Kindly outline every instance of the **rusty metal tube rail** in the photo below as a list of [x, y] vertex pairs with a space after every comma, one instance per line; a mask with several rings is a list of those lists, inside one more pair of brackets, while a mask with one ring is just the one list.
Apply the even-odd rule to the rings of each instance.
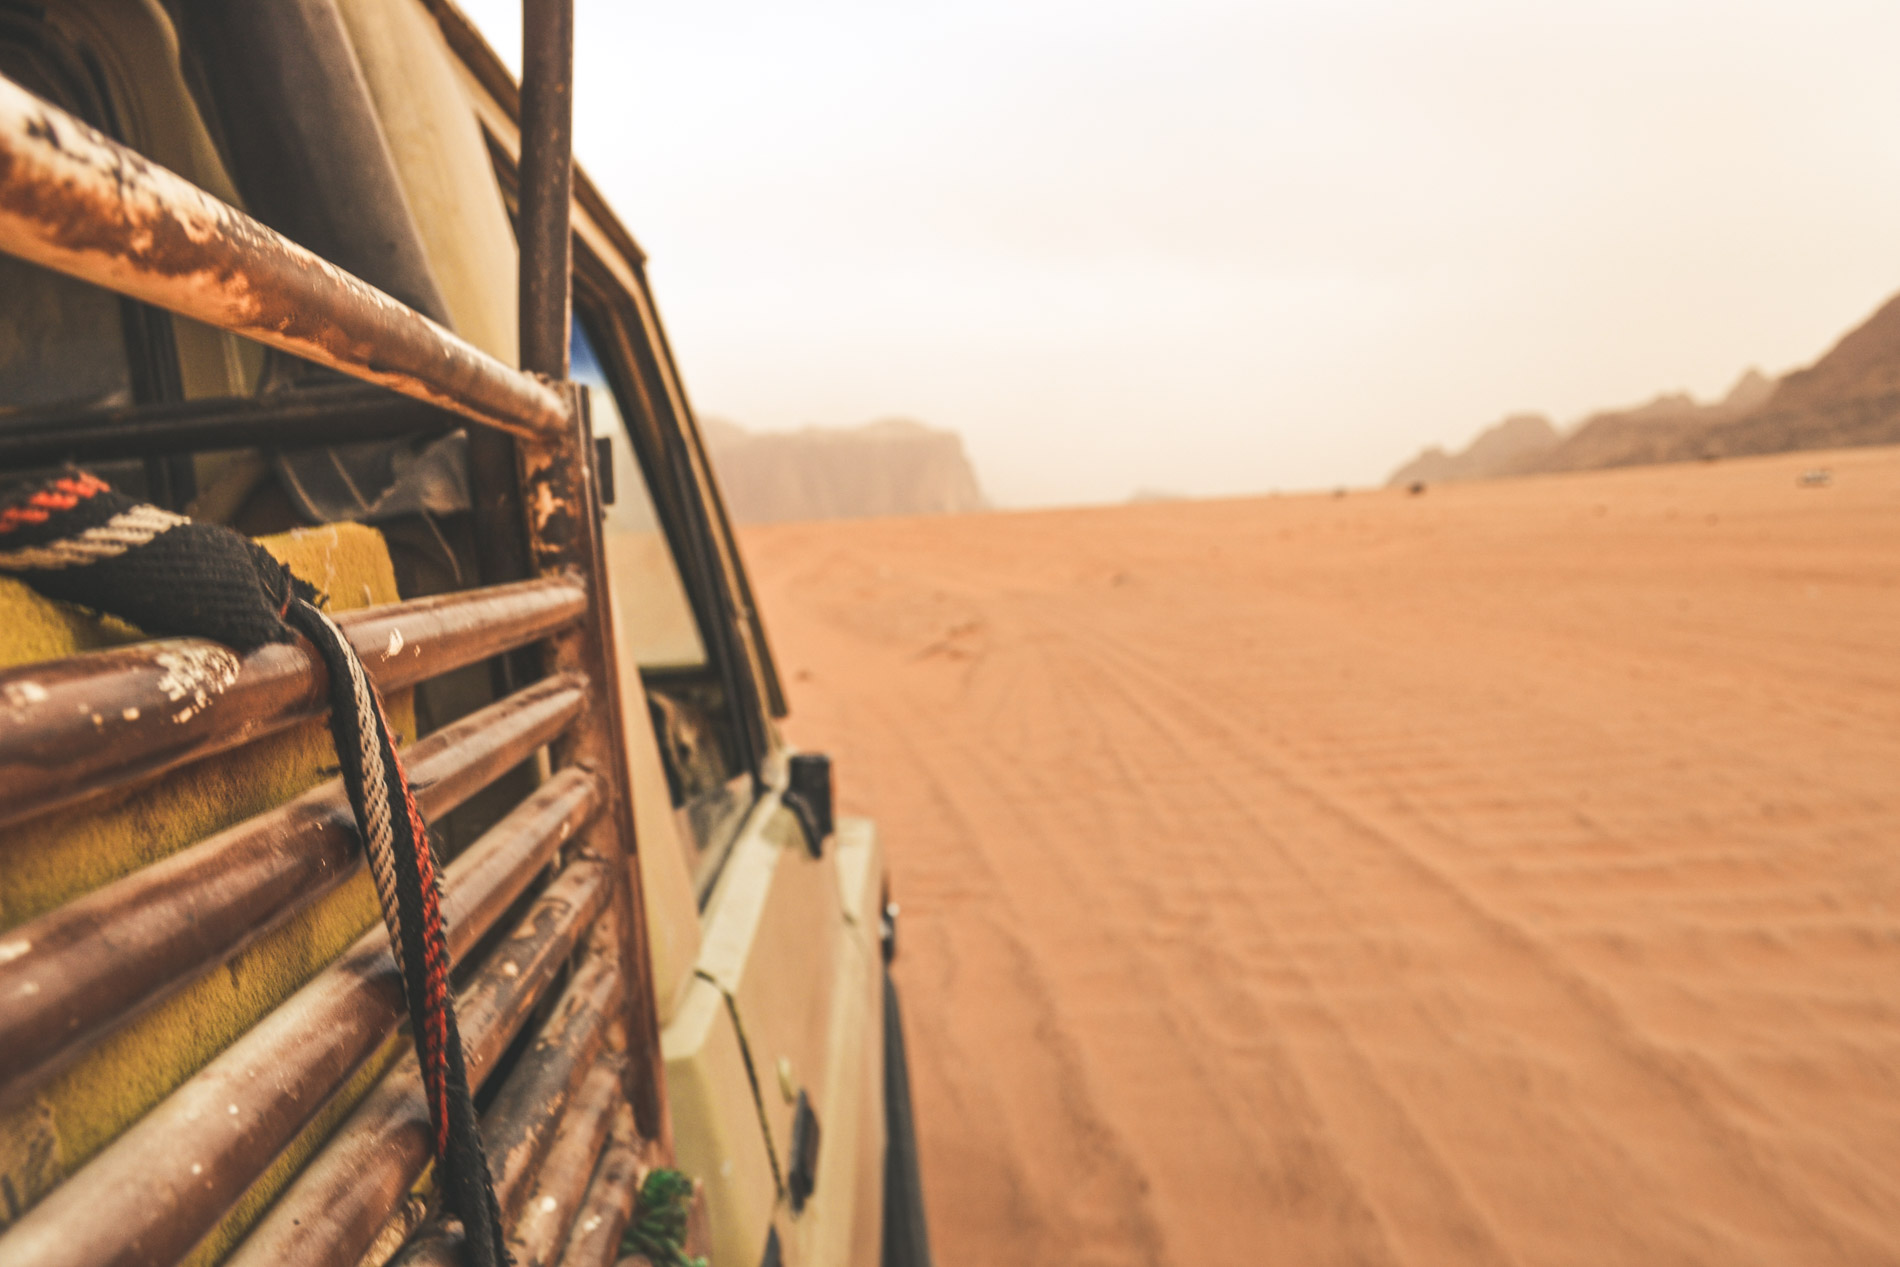
[[523, 367], [559, 380], [568, 378], [572, 274], [571, 214], [573, 173], [572, 142], [574, 0], [523, 0], [523, 62], [520, 104], [522, 144], [518, 171], [519, 297], [520, 346]]
[[[431, 1157], [431, 1129], [414, 1053], [400, 1061], [309, 1163], [227, 1261], [227, 1267], [277, 1267], [285, 1263], [357, 1262], [404, 1199]], [[608, 908], [610, 878], [603, 867], [583, 861], [570, 866], [541, 897], [514, 936], [503, 942], [470, 986], [458, 994], [457, 1005], [471, 1083], [481, 1083], [554, 981], [589, 924]], [[609, 1000], [622, 988], [616, 961], [596, 955], [577, 970], [563, 995]]]
[[[14, 1102], [102, 1034], [117, 1027], [352, 875], [363, 863], [340, 780], [335, 780], [9, 931], [2, 941], [8, 957], [0, 965], [0, 1102]], [[581, 713], [587, 690], [586, 679], [573, 675], [544, 680], [437, 732], [403, 753], [424, 818], [439, 818], [558, 735]]]
[[[319, 715], [328, 707], [321, 664], [306, 643], [276, 644], [243, 656], [205, 640], [171, 638], [0, 671], [0, 826], [33, 817], [248, 743]], [[578, 579], [551, 577], [343, 613], [338, 619], [379, 690], [390, 692], [530, 643], [574, 624], [587, 610], [587, 591]]]
[[[402, 1014], [401, 986], [380, 927], [365, 933], [352, 949], [195, 1075], [0, 1237], [0, 1260], [16, 1267], [69, 1267], [175, 1261], [201, 1239], [351, 1074], [399, 1024]], [[451, 956], [464, 957], [558, 850], [600, 807], [599, 781], [575, 770], [545, 785], [448, 867], [445, 912]], [[509, 993], [551, 977], [552, 966], [530, 973], [518, 957], [527, 945], [536, 963], [570, 942], [590, 905], [585, 895], [595, 869], [584, 864], [542, 896], [525, 921], [530, 936], [511, 938], [489, 962], [469, 992]], [[472, 1078], [478, 1079], [499, 1051], [493, 1010], [470, 1012]]]
[[626, 1104], [616, 1062], [603, 1062], [592, 1070], [559, 1126], [558, 1132], [538, 1172], [535, 1186], [510, 1232], [509, 1246], [517, 1267], [551, 1267], [568, 1238], [616, 1118], [623, 1113], [631, 1127], [631, 1110]]
[[565, 993], [522, 1061], [484, 1116], [483, 1130], [498, 1201], [506, 1223], [512, 1227], [529, 1195], [529, 1190], [569, 1106], [607, 1041], [608, 1015], [616, 1001], [585, 989]]
[[20, 468], [60, 462], [163, 455], [227, 448], [292, 448], [310, 444], [338, 444], [361, 440], [441, 435], [461, 425], [461, 418], [434, 407], [370, 386], [354, 382], [274, 392], [263, 396], [200, 398], [187, 401], [123, 405], [78, 412], [57, 409], [10, 415], [0, 434], [0, 468]]
[[0, 76], [0, 250], [458, 413], [474, 422], [527, 437], [556, 431], [567, 418], [567, 402], [545, 382], [503, 364], [405, 305]]
[[616, 1114], [609, 1140], [574, 1219], [569, 1237], [557, 1261], [567, 1267], [609, 1267], [620, 1259], [620, 1241], [633, 1212], [640, 1188], [648, 1175], [647, 1150], [638, 1137], [630, 1108], [621, 1108]]
[[[582, 1081], [557, 1114], [544, 1113], [551, 1138], [543, 1156], [536, 1159], [532, 1190], [522, 1192], [517, 1214], [509, 1218], [508, 1245], [516, 1267], [552, 1267], [553, 1257], [564, 1244], [617, 1118], [624, 1113], [628, 1129], [633, 1125], [620, 1084], [622, 1060], [612, 1056], [581, 1069]], [[426, 1234], [394, 1261], [394, 1267], [459, 1267], [466, 1262], [460, 1225], [446, 1225]]]

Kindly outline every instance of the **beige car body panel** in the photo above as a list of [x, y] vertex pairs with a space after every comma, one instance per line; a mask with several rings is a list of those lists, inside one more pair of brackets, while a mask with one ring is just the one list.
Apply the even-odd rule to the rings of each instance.
[[802, 1088], [811, 1098], [823, 1124], [828, 1115], [823, 1097], [830, 1054], [828, 1041], [837, 945], [846, 935], [833, 850], [813, 859], [792, 813], [768, 799], [756, 809], [733, 847], [710, 903], [698, 971], [731, 997], [758, 1084], [770, 1143], [782, 1177], [790, 1170], [796, 1096]]
[[800, 1220], [798, 1243], [802, 1262], [870, 1267], [880, 1261], [885, 1142], [882, 948], [880, 930], [883, 861], [874, 825], [867, 819], [841, 819], [832, 844], [846, 935], [838, 940], [834, 1004], [828, 1044], [829, 1074], [824, 1102], [832, 1107], [824, 1120], [825, 1146], [821, 1149], [813, 1209]]
[[681, 1168], [702, 1180], [711, 1235], [710, 1261], [722, 1267], [757, 1264], [778, 1200], [778, 1185], [773, 1161], [766, 1148], [743, 1051], [725, 994], [704, 978], [695, 977], [675, 1015], [662, 1032], [669, 1106], [674, 1122], [676, 1159]]
[[781, 1251], [787, 1264], [871, 1267], [879, 1261], [883, 1187], [883, 992], [878, 928], [882, 863], [874, 828], [865, 820], [843, 820], [821, 858], [812, 858], [794, 816], [768, 797], [741, 832], [712, 895], [699, 967], [701, 979], [716, 985], [731, 1004], [753, 1070], [773, 1155], [782, 1181], [790, 1166], [797, 1093], [805, 1091], [819, 1118], [821, 1142], [813, 1198], [796, 1217], [780, 1202]]

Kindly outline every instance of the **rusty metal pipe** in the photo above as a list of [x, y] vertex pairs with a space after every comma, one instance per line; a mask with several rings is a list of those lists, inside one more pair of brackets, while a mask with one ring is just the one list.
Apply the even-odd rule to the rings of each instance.
[[[18, 1099], [103, 1034], [123, 1024], [349, 877], [363, 863], [340, 779], [17, 927], [0, 938], [0, 1077], [6, 1102]], [[561, 732], [580, 712], [588, 689], [582, 677], [548, 679], [437, 732], [404, 753], [421, 810], [431, 820], [447, 812]]]
[[524, 0], [518, 205], [520, 347], [523, 368], [557, 380], [568, 378], [572, 267], [571, 210], [573, 178], [572, 140], [573, 0]]
[[[432, 1132], [414, 1053], [400, 1061], [281, 1195], [228, 1261], [226, 1267], [274, 1267], [286, 1263], [356, 1263], [409, 1192], [430, 1157]], [[497, 948], [474, 981], [457, 996], [458, 1021], [464, 1038], [471, 1083], [479, 1085], [542, 998], [589, 925], [607, 907], [610, 880], [603, 866], [583, 860], [570, 865], [537, 901], [514, 934]], [[577, 971], [566, 993], [618, 990], [617, 963], [595, 955]]]
[[473, 422], [526, 436], [557, 430], [566, 419], [566, 402], [544, 382], [503, 364], [408, 307], [6, 79], [0, 77], [0, 250], [461, 414]]
[[[616, 860], [615, 909], [619, 933], [615, 948], [629, 993], [624, 1003], [629, 1024], [627, 1089], [642, 1135], [671, 1150], [657, 1009], [630, 787], [624, 779], [614, 779], [608, 805], [593, 830], [590, 845], [602, 856]], [[573, 422], [565, 433], [520, 445], [524, 486], [530, 508], [530, 544], [538, 568], [545, 573], [573, 571], [586, 578], [591, 592], [606, 595], [608, 584], [585, 403], [577, 384], [566, 384], [577, 400]], [[584, 672], [598, 685], [587, 712], [552, 751], [557, 764], [574, 763], [601, 770], [627, 771], [629, 728], [643, 723], [624, 711], [619, 673], [635, 671], [618, 660], [610, 606], [604, 601], [593, 604], [586, 619], [544, 643], [548, 670]]]
[[[196, 451], [257, 447], [292, 448], [315, 443], [337, 444], [360, 440], [440, 436], [461, 426], [460, 417], [363, 383], [349, 382], [274, 392], [264, 397], [232, 396], [146, 404], [127, 404], [76, 412], [55, 407], [11, 414], [0, 434], [0, 468], [20, 469], [69, 461], [80, 463], [130, 457], [164, 456]], [[507, 436], [477, 428], [475, 435], [495, 435], [508, 444]]]
[[635, 1131], [631, 1110], [624, 1107], [617, 1111], [610, 1138], [576, 1216], [569, 1237], [557, 1260], [566, 1267], [609, 1267], [619, 1259], [621, 1238], [633, 1212], [640, 1189], [648, 1173], [647, 1153]]
[[[483, 1119], [484, 1138], [499, 1203], [506, 1224], [514, 1224], [571, 1101], [606, 1041], [615, 999], [585, 989], [566, 992]], [[602, 985], [611, 978], [601, 974], [595, 984]]]
[[[191, 1249], [354, 1071], [400, 1023], [403, 991], [381, 927], [366, 932], [349, 952], [207, 1065], [0, 1237], [0, 1259], [13, 1267], [73, 1267], [174, 1261]], [[466, 955], [492, 923], [600, 806], [598, 781], [572, 771], [544, 786], [448, 867], [444, 911], [451, 957]], [[511, 992], [531, 978], [510, 955], [529, 942], [553, 947], [587, 907], [585, 875], [575, 884], [554, 886], [529, 915], [528, 935], [509, 940], [471, 991], [498, 984]], [[494, 1029], [493, 1011], [464, 1007], [470, 1030]], [[490, 1033], [488, 1043], [475, 1042], [490, 1063], [499, 1049]], [[471, 1052], [471, 1077], [479, 1078], [481, 1069]]]
[[552, 1267], [575, 1223], [615, 1121], [625, 1114], [624, 1130], [632, 1127], [631, 1109], [627, 1107], [620, 1084], [621, 1074], [614, 1064], [602, 1063], [589, 1073], [570, 1111], [563, 1117], [558, 1134], [539, 1171], [537, 1182], [511, 1232], [509, 1245], [517, 1267]]
[[[271, 644], [243, 657], [205, 640], [172, 638], [0, 671], [0, 826], [49, 812], [253, 741], [323, 714], [329, 703], [321, 664], [307, 643]], [[572, 624], [587, 610], [587, 591], [576, 578], [550, 578], [363, 609], [338, 617], [378, 690], [388, 693], [543, 638]]]
[[[582, 1071], [585, 1079], [558, 1115], [547, 1115], [552, 1139], [533, 1176], [532, 1192], [524, 1192], [520, 1212], [510, 1219], [509, 1249], [516, 1267], [547, 1267], [565, 1242], [616, 1119], [624, 1113], [626, 1128], [631, 1129], [632, 1119], [620, 1086], [620, 1060], [610, 1058]], [[416, 1243], [395, 1260], [395, 1267], [460, 1267], [465, 1261], [460, 1228], [444, 1228]]]
[[513, 1227], [523, 1211], [536, 1178], [589, 1069], [595, 1068], [603, 1040], [602, 1011], [614, 1008], [614, 1000], [562, 995], [562, 1014], [551, 1017], [534, 1043], [534, 1055], [513, 1073], [483, 1120], [488, 1162], [505, 1223]]

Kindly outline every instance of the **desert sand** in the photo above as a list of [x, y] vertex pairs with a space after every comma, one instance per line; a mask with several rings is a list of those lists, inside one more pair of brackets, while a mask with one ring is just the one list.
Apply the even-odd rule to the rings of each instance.
[[1900, 1262], [1900, 449], [1871, 449], [1379, 492], [752, 529], [744, 540], [793, 705], [792, 738], [836, 754], [844, 808], [879, 819], [902, 907], [900, 957], [933, 1232], [940, 1264], [1835, 1264]]

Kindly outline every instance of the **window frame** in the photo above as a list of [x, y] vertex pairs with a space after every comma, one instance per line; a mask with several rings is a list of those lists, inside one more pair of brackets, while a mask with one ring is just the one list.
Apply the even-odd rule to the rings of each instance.
[[746, 588], [728, 567], [733, 561], [715, 535], [714, 522], [724, 525], [723, 507], [694, 466], [697, 435], [672, 408], [665, 362], [653, 351], [641, 305], [625, 290], [606, 265], [577, 234], [575, 244], [573, 320], [583, 325], [622, 419], [633, 459], [646, 483], [657, 520], [691, 606], [706, 655], [706, 666], [680, 670], [627, 668], [640, 673], [645, 687], [664, 687], [667, 681], [716, 680], [722, 687], [741, 757], [732, 782], [747, 781], [738, 804], [729, 805], [713, 838], [701, 841], [686, 821], [680, 824], [695, 850], [689, 864], [698, 904], [703, 913], [732, 849], [757, 803], [775, 783], [773, 760], [780, 746], [754, 656], [741, 626], [742, 612], [750, 613], [750, 603], [741, 605], [735, 592]]

